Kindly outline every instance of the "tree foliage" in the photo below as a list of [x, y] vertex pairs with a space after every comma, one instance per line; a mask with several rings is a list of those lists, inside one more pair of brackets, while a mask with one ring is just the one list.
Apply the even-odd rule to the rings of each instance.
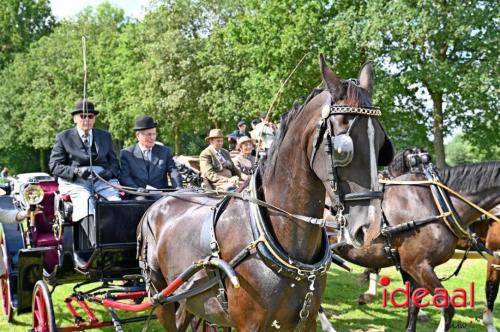
[[11, 60], [16, 53], [25, 51], [31, 43], [37, 40], [41, 37], [50, 33], [55, 22], [50, 10], [49, 1], [45, 0], [38, 1], [34, 0], [0, 0], [0, 8], [2, 8], [0, 12], [0, 69], [4, 68]]
[[[160, 140], [174, 146], [176, 153], [197, 153], [203, 144], [203, 138], [210, 128], [219, 127], [227, 133], [235, 129], [235, 123], [241, 119], [251, 120], [264, 111], [270, 110], [271, 119], [277, 121], [290, 107], [295, 99], [306, 95], [321, 83], [317, 58], [321, 51], [337, 74], [342, 78], [357, 77], [359, 68], [367, 61], [373, 61], [376, 73], [374, 103], [383, 110], [382, 122], [397, 147], [424, 146], [435, 152], [438, 165], [445, 160], [443, 137], [460, 127], [476, 158], [498, 158], [499, 136], [496, 129], [499, 121], [498, 86], [498, 9], [492, 1], [476, 1], [381, 0], [320, 2], [312, 0], [235, 0], [231, 1], [189, 0], [151, 1], [149, 11], [142, 21], [126, 19], [122, 10], [107, 3], [82, 11], [75, 19], [62, 21], [55, 26], [46, 1], [3, 0], [7, 9], [0, 14], [0, 70], [0, 114], [4, 120], [0, 125], [3, 135], [0, 141], [0, 151], [22, 170], [26, 166], [18, 152], [26, 149], [30, 161], [36, 155], [43, 170], [55, 133], [72, 125], [69, 110], [83, 94], [82, 35], [86, 39], [87, 69], [86, 95], [101, 111], [97, 125], [111, 131], [119, 147], [133, 142], [132, 126], [136, 117], [148, 113], [159, 122]], [[18, 17], [20, 23], [11, 27], [12, 17]]]

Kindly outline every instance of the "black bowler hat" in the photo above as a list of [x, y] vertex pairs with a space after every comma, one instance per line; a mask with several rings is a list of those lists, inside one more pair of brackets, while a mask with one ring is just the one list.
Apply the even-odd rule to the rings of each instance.
[[94, 104], [86, 99], [76, 101], [74, 109], [71, 113], [71, 115], [74, 115], [80, 113], [91, 113], [96, 115], [99, 114], [99, 111], [95, 109]]
[[145, 116], [143, 116], [137, 117], [135, 126], [133, 129], [134, 131], [138, 131], [147, 129], [156, 128], [157, 127], [157, 123], [154, 121], [152, 117], [143, 115]]

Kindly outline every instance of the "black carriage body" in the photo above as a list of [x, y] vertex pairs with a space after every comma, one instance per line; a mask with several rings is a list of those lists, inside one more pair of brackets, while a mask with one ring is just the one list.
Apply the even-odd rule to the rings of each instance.
[[[121, 201], [114, 201], [98, 202], [96, 205], [96, 225], [95, 229], [96, 249], [83, 249], [75, 247], [73, 256], [76, 269], [93, 281], [105, 279], [117, 279], [121, 278], [125, 275], [140, 274], [140, 270], [136, 256], [137, 245], [136, 236], [136, 232], [137, 226], [143, 215], [149, 207], [155, 201], [145, 200], [141, 201], [137, 200], [125, 200]], [[74, 243], [77, 244], [79, 236], [75, 232], [82, 232], [82, 229], [79, 224], [78, 227], [74, 227]]]
[[[79, 241], [79, 233], [83, 231], [79, 223], [74, 223], [65, 218], [63, 225], [63, 237], [60, 241], [56, 239], [51, 229], [52, 222], [42, 231], [44, 227], [40, 225], [37, 236], [44, 241], [33, 241], [34, 232], [24, 232], [20, 224], [1, 224], [3, 241], [3, 246], [7, 256], [4, 260], [7, 266], [9, 282], [9, 289], [12, 308], [19, 313], [31, 310], [33, 288], [37, 281], [45, 278], [50, 284], [62, 284], [86, 280], [91, 281], [98, 281], [110, 279], [122, 279], [124, 275], [140, 274], [140, 270], [136, 256], [136, 228], [144, 213], [154, 201], [123, 200], [114, 202], [100, 201], [96, 203], [95, 227], [96, 237], [96, 247], [92, 249], [83, 249]], [[13, 197], [3, 197], [0, 201], [1, 206], [5, 208], [13, 208]], [[47, 271], [47, 261], [56, 256], [57, 262], [51, 271]], [[64, 208], [56, 199], [55, 209]], [[27, 242], [34, 244], [27, 249]], [[51, 244], [38, 247], [37, 244]]]

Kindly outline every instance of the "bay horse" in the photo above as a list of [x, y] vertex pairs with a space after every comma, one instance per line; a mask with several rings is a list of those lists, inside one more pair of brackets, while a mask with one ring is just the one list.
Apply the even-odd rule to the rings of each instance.
[[[416, 287], [425, 287], [433, 294], [435, 289], [442, 286], [441, 282], [434, 272], [434, 267], [444, 263], [452, 257], [457, 244], [457, 238], [443, 222], [432, 222], [410, 231], [393, 235], [392, 240], [393, 247], [397, 250], [403, 280], [410, 282], [412, 289]], [[500, 203], [500, 161], [478, 163], [446, 168], [440, 172], [442, 182], [472, 202], [488, 211]], [[399, 225], [411, 220], [423, 219], [440, 215], [429, 187], [425, 185], [386, 185], [382, 207], [389, 225]], [[381, 238], [360, 248], [353, 247], [348, 245], [337, 247], [335, 252], [352, 263], [366, 267], [376, 269], [392, 266], [396, 263], [384, 252], [385, 241]], [[451, 201], [463, 223], [461, 227], [465, 228], [480, 216], [481, 212], [464, 203], [453, 195], [450, 195]], [[443, 315], [437, 331], [449, 331], [454, 313], [454, 309], [451, 305], [443, 309]], [[412, 304], [409, 308], [407, 324], [407, 331], [416, 331], [418, 307]], [[421, 173], [410, 173], [399, 176], [393, 180], [408, 181], [415, 181], [426, 180]]]
[[[486, 263], [486, 279], [485, 283], [486, 305], [483, 314], [483, 324], [488, 332], [497, 332], [494, 323], [494, 318], [493, 314], [494, 306], [498, 293], [500, 281], [500, 258], [489, 256]], [[469, 228], [474, 233], [484, 242], [487, 248], [493, 251], [500, 251], [500, 223], [496, 222], [484, 215], [479, 220], [472, 223]], [[377, 291], [378, 269], [366, 269], [365, 273], [369, 273], [369, 289], [359, 296], [358, 304], [367, 304], [376, 298]], [[465, 250], [469, 250], [469, 242], [460, 238], [457, 243], [457, 249]], [[418, 314], [419, 320], [427, 320], [429, 319], [425, 312], [421, 309]], [[497, 206], [489, 211], [492, 215], [500, 216], [500, 206]]]
[[[182, 316], [176, 325], [174, 303], [159, 305], [156, 310], [159, 321], [167, 331], [185, 330], [193, 315], [221, 326], [230, 326], [241, 332], [252, 331], [315, 331], [316, 318], [326, 281], [326, 271], [332, 259], [325, 230], [313, 222], [321, 222], [326, 192], [338, 203], [338, 215], [344, 222], [344, 236], [352, 245], [360, 246], [378, 235], [378, 226], [372, 227], [381, 216], [380, 205], [381, 194], [376, 173], [378, 164], [387, 164], [392, 158], [392, 146], [376, 116], [381, 112], [372, 107], [373, 70], [371, 64], [363, 65], [358, 80], [341, 80], [327, 66], [320, 55], [320, 66], [324, 88], [314, 90], [302, 106], [296, 106], [282, 118], [279, 131], [266, 160], [261, 163], [249, 186], [231, 196], [240, 196], [219, 203], [219, 199], [208, 197], [192, 197], [190, 192], [183, 192], [158, 200], [144, 215], [138, 230], [143, 240], [138, 251], [146, 254], [143, 273], [152, 291], [162, 289], [194, 262], [216, 253], [224, 261], [239, 261], [233, 265], [241, 287], [236, 287], [226, 279], [221, 283], [180, 301], [183, 307]], [[216, 271], [198, 271], [186, 284], [186, 289], [192, 289]], [[206, 248], [207, 236], [211, 245]]]

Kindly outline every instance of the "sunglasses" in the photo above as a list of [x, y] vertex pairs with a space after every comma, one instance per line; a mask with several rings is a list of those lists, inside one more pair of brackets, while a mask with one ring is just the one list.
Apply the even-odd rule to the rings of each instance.
[[80, 119], [89, 119], [91, 120], [95, 118], [95, 115], [93, 114], [79, 114]]

